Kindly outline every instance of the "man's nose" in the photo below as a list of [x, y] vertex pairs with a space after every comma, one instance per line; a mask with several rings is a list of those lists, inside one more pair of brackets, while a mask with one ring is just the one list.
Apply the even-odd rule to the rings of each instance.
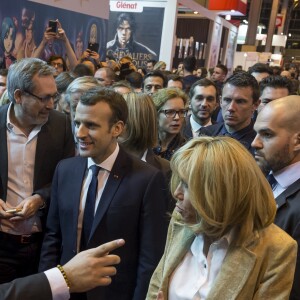
[[262, 144], [258, 135], [259, 134], [257, 134], [254, 139], [252, 143], [251, 144], [252, 147], [256, 149], [260, 149], [262, 148]]

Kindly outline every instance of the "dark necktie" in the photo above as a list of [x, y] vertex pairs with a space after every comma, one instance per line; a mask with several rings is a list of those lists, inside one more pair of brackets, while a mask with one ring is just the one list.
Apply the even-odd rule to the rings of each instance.
[[271, 172], [267, 177], [267, 179], [273, 191], [274, 191], [275, 187], [277, 186], [277, 182], [273, 174]]
[[100, 168], [100, 167], [96, 165], [93, 165], [89, 167], [92, 171], [92, 179], [89, 186], [87, 194], [85, 207], [82, 227], [81, 244], [81, 250], [85, 250], [88, 242], [94, 218], [95, 204], [97, 193], [98, 179], [98, 175]]

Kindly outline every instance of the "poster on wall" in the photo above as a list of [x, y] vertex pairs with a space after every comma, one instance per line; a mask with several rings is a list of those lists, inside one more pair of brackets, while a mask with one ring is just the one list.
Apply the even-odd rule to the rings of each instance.
[[229, 74], [231, 74], [233, 71], [233, 63], [236, 46], [236, 41], [237, 37], [236, 32], [235, 32], [231, 30], [229, 32], [227, 48], [225, 65], [227, 66]]
[[218, 59], [219, 55], [220, 45], [222, 34], [222, 25], [218, 23], [215, 22], [212, 34], [211, 45], [210, 52], [209, 57], [210, 55], [209, 66], [207, 67], [211, 68], [215, 67], [218, 63]]
[[[87, 47], [89, 42], [92, 41], [100, 44], [99, 51], [102, 60], [105, 58], [107, 35], [107, 20], [71, 11], [37, 3], [25, 0], [5, 0], [0, 12], [0, 30], [1, 34], [0, 45], [0, 61], [1, 67], [8, 67], [14, 60], [32, 56], [43, 40], [45, 30], [48, 26], [50, 20], [59, 20], [62, 28], [65, 32], [78, 59]], [[65, 46], [63, 41], [57, 38], [47, 41], [39, 58], [46, 60], [52, 55], [60, 55], [66, 58]]]
[[108, 39], [106, 53], [107, 57], [112, 57], [118, 62], [123, 56], [131, 56], [136, 67], [141, 68], [146, 67], [147, 61], [153, 59], [158, 61], [161, 42], [161, 37], [163, 24], [164, 8], [160, 7], [147, 7], [147, 2], [139, 2], [121, 1], [123, 7], [120, 7], [120, 1], [110, 1], [110, 12], [108, 24]]

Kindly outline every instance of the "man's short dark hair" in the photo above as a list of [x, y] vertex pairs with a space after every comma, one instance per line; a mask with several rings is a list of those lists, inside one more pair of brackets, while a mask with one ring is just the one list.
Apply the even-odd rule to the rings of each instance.
[[216, 92], [216, 98], [217, 102], [219, 102], [218, 91], [218, 89], [215, 83], [211, 80], [207, 78], [203, 78], [195, 82], [191, 87], [189, 91], [189, 98], [192, 99], [194, 95], [194, 91], [197, 86], [201, 86], [206, 87], [213, 86], [215, 88]]
[[223, 88], [228, 84], [229, 84], [236, 87], [249, 87], [252, 89], [252, 93], [253, 103], [256, 103], [259, 99], [259, 88], [258, 83], [254, 76], [246, 72], [238, 72], [238, 73], [231, 75], [225, 82]]
[[225, 65], [221, 64], [218, 64], [214, 67], [217, 68], [221, 69], [224, 74], [227, 75], [228, 73], [228, 69]]
[[138, 72], [133, 72], [131, 73], [125, 77], [125, 81], [126, 80], [130, 83], [131, 87], [137, 89], [142, 87], [143, 80], [143, 76]]
[[182, 77], [176, 74], [171, 74], [167, 76], [167, 81], [173, 80], [171, 81], [178, 81], [182, 83], [184, 85]]
[[153, 70], [155, 71], [151, 71], [146, 74], [143, 79], [143, 86], [144, 88], [144, 83], [147, 78], [152, 77], [160, 77], [163, 81], [163, 87], [166, 87], [167, 85], [167, 79], [165, 75], [159, 70]]
[[195, 70], [197, 61], [196, 62], [196, 58], [193, 56], [188, 56], [183, 59], [183, 65], [185, 70], [189, 72], [193, 72]]
[[126, 123], [128, 115], [128, 109], [127, 104], [122, 95], [116, 92], [110, 88], [99, 87], [95, 87], [90, 89], [81, 96], [80, 101], [83, 105], [91, 106], [96, 104], [100, 102], [104, 102], [107, 103], [112, 111], [112, 117], [110, 121], [111, 126], [119, 121], [123, 121], [124, 125]]
[[285, 77], [278, 75], [276, 76], [269, 76], [261, 80], [260, 84], [259, 82], [260, 95], [262, 95], [263, 92], [266, 87], [275, 88], [273, 89], [281, 88], [285, 88], [287, 89], [289, 94], [292, 94], [293, 90], [293, 85], [291, 80], [286, 77]]
[[130, 27], [132, 34], [134, 34], [136, 29], [136, 24], [134, 15], [131, 13], [122, 13], [118, 16], [117, 21], [117, 28], [125, 21], [127, 21]]
[[255, 72], [258, 73], [269, 73], [267, 74], [272, 75], [273, 73], [272, 69], [267, 65], [262, 63], [257, 63], [255, 64], [251, 67], [249, 69], [249, 74], [251, 74]]
[[151, 59], [153, 60], [149, 60], [148, 59], [147, 64], [149, 63], [152, 63], [153, 67], [157, 62], [158, 61]]
[[51, 62], [58, 59], [61, 59], [63, 63], [63, 71], [67, 71], [67, 67], [66, 62], [62, 56], [57, 55], [53, 55], [49, 57], [48, 62], [47, 60], [48, 65], [51, 65]]

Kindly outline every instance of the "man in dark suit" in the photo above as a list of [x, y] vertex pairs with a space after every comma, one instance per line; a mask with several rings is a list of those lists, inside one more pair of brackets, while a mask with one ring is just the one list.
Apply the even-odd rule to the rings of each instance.
[[83, 251], [78, 254], [65, 265], [61, 268], [64, 270], [67, 281], [59, 269], [55, 268], [48, 270], [45, 272], [17, 279], [11, 282], [0, 285], [0, 300], [40, 300], [42, 295], [42, 300], [47, 300], [56, 299], [65, 300], [69, 299], [71, 293], [85, 292], [98, 286], [105, 286], [110, 284], [111, 280], [110, 276], [116, 275], [116, 269], [113, 265], [118, 264], [121, 258], [116, 255], [108, 254], [115, 249], [124, 245], [124, 240], [120, 239], [101, 245], [96, 248]]
[[[48, 216], [46, 233], [42, 249], [40, 267], [41, 271], [54, 266], [58, 263], [64, 264], [74, 256], [78, 251], [98, 245], [121, 236], [126, 240], [126, 245], [115, 252], [123, 259], [118, 268], [118, 274], [109, 287], [96, 288], [80, 298], [108, 300], [120, 299], [125, 300], [139, 300], [145, 298], [150, 278], [163, 252], [165, 242], [168, 219], [166, 215], [168, 200], [167, 188], [163, 174], [157, 169], [127, 154], [117, 143], [117, 138], [122, 132], [127, 119], [128, 109], [125, 101], [122, 96], [112, 90], [100, 87], [95, 87], [84, 94], [81, 98], [76, 110], [75, 121], [75, 132], [78, 142], [80, 157], [76, 157], [62, 161], [57, 168], [53, 179], [51, 203]], [[94, 196], [91, 202], [91, 190], [92, 183], [96, 181]], [[97, 176], [91, 169], [97, 169], [101, 168]], [[86, 218], [90, 209], [90, 218]], [[93, 201], [93, 208], [89, 207]], [[88, 232], [88, 226], [92, 229]]]
[[224, 122], [205, 127], [200, 128], [200, 135], [215, 136], [229, 136], [237, 140], [245, 146], [251, 153], [255, 150], [250, 146], [255, 136], [255, 132], [253, 129], [252, 115], [257, 108], [260, 102], [259, 97], [259, 88], [256, 79], [251, 75], [241, 72], [235, 74], [228, 78], [224, 85], [221, 100], [221, 106]]
[[8, 92], [11, 103], [0, 108], [0, 151], [1, 155], [0, 166], [0, 274], [0, 283], [11, 281], [15, 278], [32, 274], [37, 271], [39, 252], [42, 239], [43, 223], [43, 216], [49, 203], [51, 182], [57, 164], [60, 160], [74, 155], [74, 144], [69, 120], [66, 116], [53, 110], [54, 102], [57, 98], [57, 91], [53, 73], [53, 68], [39, 59], [25, 59], [17, 62], [10, 67], [8, 74]]
[[183, 133], [187, 140], [199, 136], [200, 128], [212, 125], [211, 117], [218, 105], [218, 97], [217, 88], [211, 80], [205, 78], [195, 82], [191, 87], [189, 93], [190, 102], [191, 110], [191, 115], [187, 116], [185, 120], [185, 125]]
[[283, 229], [297, 241], [298, 245], [298, 253], [295, 273], [294, 282], [290, 297], [291, 300], [300, 299], [300, 202], [300, 101], [300, 96], [288, 96], [268, 103], [258, 115], [254, 128], [257, 133], [252, 145], [255, 149], [255, 158], [259, 166], [265, 171], [267, 165], [270, 171], [268, 177], [269, 181], [272, 186], [273, 192], [277, 205], [277, 212], [274, 223]]

